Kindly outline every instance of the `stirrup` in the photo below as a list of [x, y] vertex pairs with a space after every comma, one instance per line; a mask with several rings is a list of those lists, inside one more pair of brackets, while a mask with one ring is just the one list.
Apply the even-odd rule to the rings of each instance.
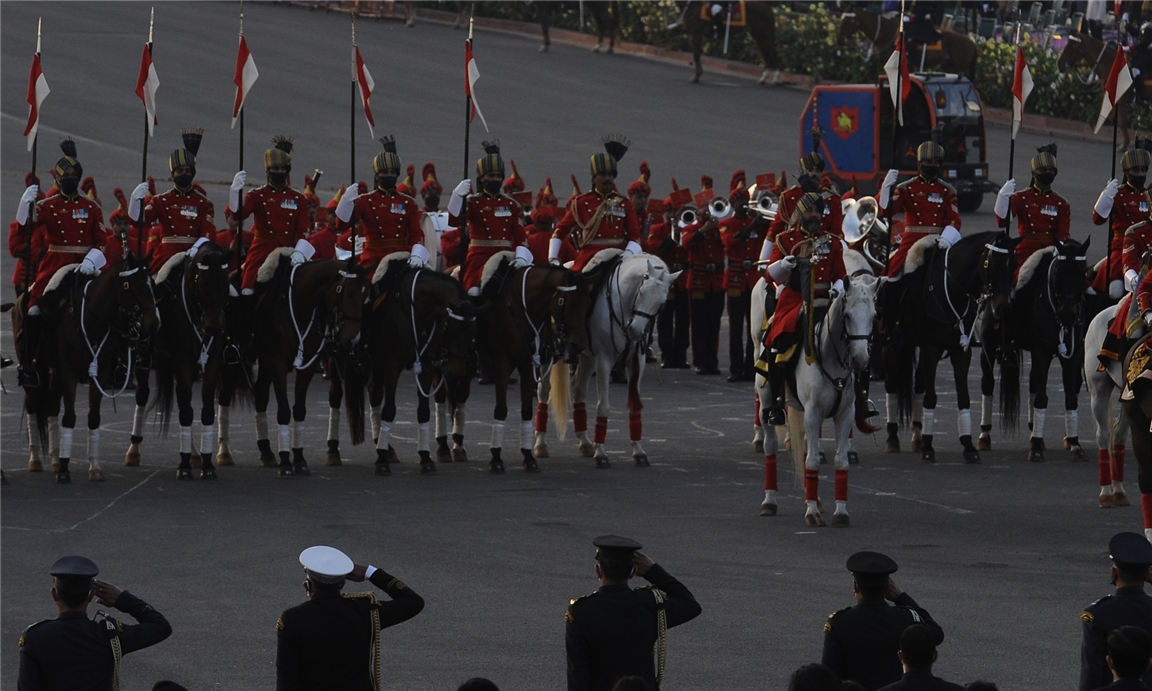
[[22, 367], [18, 367], [17, 373], [18, 381], [18, 385], [23, 388], [40, 388], [40, 382], [39, 373], [34, 369], [26, 369]]
[[784, 409], [778, 405], [774, 405], [765, 411], [765, 421], [772, 426], [783, 426], [786, 422], [786, 417]]

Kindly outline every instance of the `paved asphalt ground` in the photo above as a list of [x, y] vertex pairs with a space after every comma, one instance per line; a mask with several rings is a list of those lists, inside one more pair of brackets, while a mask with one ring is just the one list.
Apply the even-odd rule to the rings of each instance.
[[[80, 466], [73, 486], [55, 487], [49, 474], [26, 474], [26, 445], [12, 369], [0, 376], [10, 393], [0, 397], [0, 461], [10, 481], [1, 496], [0, 687], [15, 688], [19, 633], [27, 624], [53, 615], [47, 568], [60, 555], [80, 552], [97, 560], [105, 578], [141, 595], [169, 617], [176, 631], [168, 642], [127, 658], [124, 689], [144, 689], [163, 677], [193, 689], [272, 689], [274, 682], [275, 620], [281, 610], [304, 599], [297, 553], [313, 543], [333, 544], [400, 577], [428, 600], [423, 615], [384, 634], [387, 689], [450, 689], [469, 676], [482, 675], [513, 691], [564, 687], [563, 612], [568, 599], [595, 589], [590, 538], [609, 531], [633, 536], [700, 598], [704, 615], [671, 633], [667, 689], [783, 689], [796, 666], [819, 659], [824, 618], [853, 601], [845, 557], [859, 549], [884, 550], [902, 565], [895, 580], [936, 616], [947, 633], [936, 671], [952, 681], [994, 680], [1004, 689], [1073, 689], [1077, 682], [1081, 608], [1109, 591], [1106, 543], [1113, 532], [1141, 529], [1140, 508], [1096, 509], [1096, 464], [1072, 464], [1058, 448], [1062, 420], [1050, 415], [1049, 463], [1028, 464], [1023, 437], [1003, 439], [978, 467], [961, 464], [951, 411], [939, 415], [938, 464], [922, 466], [913, 454], [885, 455], [872, 439], [857, 438], [863, 461], [850, 472], [852, 529], [804, 528], [801, 494], [782, 461], [780, 516], [758, 519], [763, 459], [751, 450], [752, 398], [748, 386], [652, 368], [645, 379], [645, 431], [653, 468], [637, 470], [628, 462], [622, 388], [613, 386], [615, 409], [608, 434], [614, 469], [599, 472], [567, 442], [556, 442], [541, 475], [485, 473], [491, 389], [477, 390], [468, 432], [472, 463], [442, 466], [436, 478], [416, 474], [413, 387], [405, 385], [395, 436], [403, 462], [394, 478], [373, 477], [370, 448], [345, 449], [346, 466], [326, 469], [319, 463], [326, 411], [319, 385], [312, 391], [308, 442], [314, 475], [285, 482], [257, 464], [250, 417], [233, 415], [238, 467], [222, 469], [218, 482], [176, 482], [176, 439], [148, 437], [144, 465], [125, 469], [118, 461], [129, 440], [131, 400], [106, 403], [103, 449], [107, 483], [88, 484]], [[605, 133], [622, 131], [635, 141], [620, 178], [631, 181], [640, 159], [651, 162], [657, 194], [667, 193], [669, 175], [695, 188], [703, 171], [723, 186], [733, 170], [795, 170], [797, 121], [807, 93], [706, 74], [704, 85], [689, 86], [690, 69], [560, 46], [540, 55], [535, 40], [478, 32], [479, 99], [491, 126], [534, 190], [549, 173], [563, 199], [571, 171], [586, 185], [587, 160]], [[0, 214], [11, 219], [29, 160], [23, 144], [24, 96], [37, 16], [44, 16], [44, 67], [52, 92], [43, 109], [40, 174], [58, 157], [54, 143], [66, 133], [77, 137], [80, 158], [108, 206], [114, 185], [130, 189], [140, 170], [141, 107], [132, 91], [148, 20], [144, 3], [3, 3]], [[321, 167], [327, 195], [348, 176], [348, 16], [249, 2], [245, 29], [261, 75], [248, 101], [247, 169], [257, 172], [266, 143], [276, 132], [296, 135], [296, 176]], [[227, 128], [236, 40], [236, 4], [164, 3], [157, 6], [155, 57], [162, 85], [149, 169], [160, 179], [182, 125], [206, 128], [198, 175], [220, 208], [236, 164], [238, 133]], [[406, 162], [433, 160], [449, 189], [461, 170], [461, 32], [440, 26], [361, 21], [356, 32], [376, 81], [377, 134], [395, 133]], [[1093, 234], [1093, 256], [1101, 257], [1103, 233], [1087, 223], [1091, 205], [1108, 176], [1108, 147], [1061, 140], [1059, 189], [1071, 202], [1075, 237]], [[357, 114], [357, 174], [366, 179], [376, 147]], [[991, 128], [993, 178], [1003, 179], [1007, 166], [1007, 131]], [[982, 211], [965, 217], [965, 231], [991, 228], [991, 196]], [[1082, 394], [1081, 437], [1094, 457], [1086, 394]], [[1041, 138], [1021, 133], [1020, 171]], [[470, 160], [485, 136], [477, 121]], [[940, 407], [954, 410], [955, 396], [945, 393]], [[832, 498], [830, 471], [822, 495]]]

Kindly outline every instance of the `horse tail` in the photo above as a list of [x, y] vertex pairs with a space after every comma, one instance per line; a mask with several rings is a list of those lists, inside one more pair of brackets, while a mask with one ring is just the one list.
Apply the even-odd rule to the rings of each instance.
[[36, 418], [37, 433], [42, 449], [47, 449], [49, 445], [49, 431], [48, 420], [50, 412], [47, 401], [49, 397], [42, 391], [38, 389], [25, 389], [27, 400], [26, 409]]
[[354, 357], [345, 357], [343, 365], [338, 367], [344, 390], [344, 402], [347, 412], [348, 423], [352, 445], [358, 445], [365, 441], [365, 427], [364, 416], [366, 383], [362, 370]]
[[905, 345], [897, 345], [895, 353], [889, 356], [885, 364], [886, 374], [886, 382], [894, 389], [897, 396], [898, 410], [898, 418], [902, 427], [911, 422], [914, 399], [915, 361], [915, 354], [913, 349]]
[[252, 392], [252, 367], [241, 362], [224, 364], [222, 380], [232, 387], [232, 406], [250, 407], [254, 405], [254, 400]]
[[161, 430], [161, 434], [167, 435], [174, 396], [175, 374], [172, 361], [165, 357], [154, 357], [153, 362], [156, 379], [156, 393], [151, 406], [152, 410], [159, 412]]
[[1003, 427], [1007, 433], [1013, 434], [1017, 431], [1020, 409], [1020, 385], [1021, 353], [1019, 347], [1006, 345], [1001, 349], [1000, 366], [1000, 409]]
[[803, 487], [805, 473], [806, 451], [807, 447], [804, 428], [804, 412], [792, 408], [787, 415], [788, 438], [790, 443], [794, 474], [794, 486], [798, 488]]
[[550, 388], [548, 404], [558, 433], [558, 438], [562, 441], [566, 439], [567, 427], [569, 422], [570, 384], [570, 366], [565, 362], [561, 361], [554, 364], [550, 373]]

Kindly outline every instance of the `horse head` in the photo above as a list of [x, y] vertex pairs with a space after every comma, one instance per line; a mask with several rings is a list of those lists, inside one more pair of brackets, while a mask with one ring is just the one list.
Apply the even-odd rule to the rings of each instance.
[[983, 287], [981, 299], [989, 304], [993, 318], [1000, 318], [1011, 302], [1014, 288], [1014, 277], [1016, 266], [1015, 248], [1020, 239], [1012, 237], [1006, 232], [998, 233], [993, 241], [985, 243], [985, 248], [981, 258], [979, 273], [979, 278]]
[[1088, 287], [1086, 254], [1092, 238], [1088, 237], [1082, 244], [1072, 239], [1057, 244], [1057, 252], [1050, 270], [1048, 289], [1057, 321], [1061, 327], [1070, 329], [1082, 324], [1084, 319], [1085, 294]]
[[1071, 68], [1086, 66], [1087, 60], [1086, 54], [1087, 50], [1084, 40], [1085, 35], [1079, 32], [1071, 32], [1068, 37], [1067, 41], [1058, 58], [1057, 66], [1059, 73], [1065, 73]]
[[[667, 299], [669, 290], [679, 276], [681, 272], [669, 273], [663, 261], [657, 258], [645, 255], [636, 259], [645, 261], [643, 273], [633, 270], [634, 278], [630, 275], [626, 278], [633, 280], [639, 279], [639, 285], [635, 287], [635, 291], [625, 327], [626, 336], [633, 341], [640, 341], [645, 339], [655, 323], [658, 312]], [[622, 286], [621, 297], [631, 291]], [[628, 261], [621, 268], [622, 275], [628, 266]], [[635, 262], [634, 266], [638, 266], [639, 262]]]
[[849, 38], [862, 29], [858, 15], [854, 12], [844, 12], [841, 16], [836, 40], [837, 44], [842, 46], [847, 44]]
[[225, 310], [230, 294], [228, 255], [223, 249], [210, 241], [202, 244], [185, 272], [183, 289], [200, 308], [199, 328], [211, 337], [223, 332]]
[[852, 275], [845, 283], [845, 291], [836, 302], [843, 325], [843, 338], [848, 341], [850, 363], [858, 371], [867, 371], [870, 359], [870, 340], [875, 318], [875, 298], [880, 282], [878, 278], [865, 273]]
[[367, 297], [367, 290], [368, 277], [365, 269], [358, 264], [350, 260], [343, 262], [334, 259], [332, 263], [335, 279], [326, 288], [324, 296], [324, 308], [329, 316], [329, 332], [333, 335], [332, 339], [339, 348], [356, 342], [360, 334], [363, 318], [364, 307]]
[[124, 260], [114, 266], [118, 283], [116, 300], [121, 317], [121, 325], [124, 334], [129, 340], [146, 342], [156, 334], [160, 327], [160, 317], [152, 287], [152, 279], [147, 264], [133, 253], [128, 252]]
[[550, 280], [556, 283], [555, 290], [549, 303], [550, 319], [554, 335], [556, 354], [570, 364], [575, 364], [580, 353], [589, 347], [589, 338], [587, 324], [591, 308], [591, 300], [587, 282], [581, 273], [558, 267], [551, 269], [552, 275], [557, 277]]

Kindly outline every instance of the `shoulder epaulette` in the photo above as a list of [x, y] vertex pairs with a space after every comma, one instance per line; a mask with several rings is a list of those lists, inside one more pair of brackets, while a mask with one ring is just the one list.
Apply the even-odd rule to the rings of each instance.
[[575, 605], [580, 602], [593, 596], [597, 593], [595, 591], [585, 596], [575, 598], [570, 600], [570, 606]]
[[19, 646], [23, 647], [26, 642], [26, 634], [34, 628], [40, 625], [54, 620], [50, 619], [46, 619], [32, 624], [25, 628], [21, 635], [19, 639]]
[[1084, 610], [1080, 616], [1081, 621], [1086, 623], [1090, 623], [1094, 622], [1095, 618], [1094, 614], [1088, 610]]
[[920, 178], [916, 177], [913, 177], [895, 185], [899, 189], [903, 189], [909, 186], [909, 185]]
[[954, 195], [957, 194], [955, 187], [950, 183], [946, 181], [941, 180], [937, 180], [950, 192]]

